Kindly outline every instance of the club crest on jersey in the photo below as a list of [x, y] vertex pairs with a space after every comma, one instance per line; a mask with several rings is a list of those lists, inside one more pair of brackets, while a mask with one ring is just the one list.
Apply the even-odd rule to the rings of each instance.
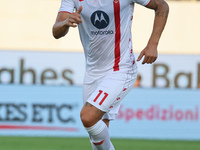
[[103, 29], [107, 27], [109, 23], [109, 17], [105, 12], [98, 10], [99, 11], [95, 11], [91, 16], [91, 21], [94, 26], [99, 29]]

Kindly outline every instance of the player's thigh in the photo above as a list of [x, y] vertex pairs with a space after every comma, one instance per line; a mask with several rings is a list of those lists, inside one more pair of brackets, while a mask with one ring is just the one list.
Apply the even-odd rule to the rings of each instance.
[[103, 119], [114, 120], [118, 114], [120, 107], [122, 102], [125, 97], [133, 87], [137, 77], [137, 72], [132, 73], [134, 74], [130, 74], [127, 76], [126, 83], [125, 81], [122, 89], [122, 90], [119, 94], [114, 102], [110, 107], [108, 112], [104, 114]]
[[134, 84], [134, 80], [133, 79], [135, 75], [133, 74], [135, 73], [117, 73], [115, 74], [110, 74], [105, 77], [97, 88], [92, 94], [87, 101], [88, 102], [97, 108], [104, 112], [106, 112], [110, 111], [113, 107], [119, 103], [120, 103], [123, 98], [127, 93], [132, 88]]
[[83, 104], [85, 104], [85, 103], [89, 98], [92, 94], [97, 88], [99, 85], [99, 81], [100, 83], [103, 77], [95, 75], [90, 75], [86, 73], [85, 74], [83, 88]]

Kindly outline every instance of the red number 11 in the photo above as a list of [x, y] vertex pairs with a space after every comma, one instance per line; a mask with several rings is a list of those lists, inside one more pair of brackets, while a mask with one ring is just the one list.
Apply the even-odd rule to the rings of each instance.
[[[104, 102], [108, 95], [108, 93], [104, 92], [104, 96], [100, 102], [99, 105], [102, 105], [103, 101]], [[101, 91], [100, 89], [98, 94], [94, 100], [95, 103], [99, 97], [103, 92], [102, 89]]]

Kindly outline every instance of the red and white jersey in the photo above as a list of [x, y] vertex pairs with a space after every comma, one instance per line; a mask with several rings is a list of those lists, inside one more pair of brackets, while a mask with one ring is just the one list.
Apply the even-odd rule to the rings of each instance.
[[80, 36], [84, 50], [86, 61], [86, 73], [96, 74], [108, 72], [113, 71], [125, 71], [129, 68], [132, 67], [135, 61], [134, 55], [132, 51], [132, 45], [131, 30], [133, 14], [134, 6], [134, 2], [145, 6], [151, 1], [149, 0], [62, 0], [61, 7], [59, 12], [66, 12], [71, 13], [75, 10], [77, 10], [80, 6], [84, 7], [81, 13], [81, 17], [83, 22], [79, 26], [78, 24]]

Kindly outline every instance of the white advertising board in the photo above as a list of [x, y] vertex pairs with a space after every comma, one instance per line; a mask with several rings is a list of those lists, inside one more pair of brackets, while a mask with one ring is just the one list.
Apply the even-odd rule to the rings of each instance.
[[[50, 85], [82, 85], [84, 76], [85, 62], [84, 53], [55, 52], [40, 52], [10, 51], [0, 51], [0, 84], [34, 84], [41, 85], [39, 84]], [[141, 62], [138, 62], [138, 67], [139, 73], [142, 78], [141, 83], [142, 87], [155, 87], [164, 88], [168, 87], [173, 88], [195, 88], [200, 87], [200, 55], [159, 55], [157, 60], [154, 64], [150, 64], [141, 65]], [[138, 54], [136, 54], [137, 59]]]
[[[38, 86], [12, 85], [0, 85], [0, 135], [7, 136], [60, 136], [73, 137], [88, 136], [88, 135], [81, 123], [79, 114], [82, 107], [82, 87], [68, 86], [44, 86], [36, 85]], [[111, 137], [120, 138], [132, 138], [155, 139], [196, 140], [200, 140], [200, 90], [178, 89], [151, 89], [133, 88], [124, 100], [116, 120], [112, 122], [111, 121], [110, 130]]]
[[200, 55], [159, 55], [157, 60], [156, 61], [153, 65], [149, 64], [142, 65], [139, 61], [138, 66], [139, 74], [141, 74], [142, 78], [142, 83], [141, 83], [143, 87], [158, 87], [165, 88], [169, 87], [178, 88], [197, 88], [199, 84], [199, 89], [200, 87]]
[[127, 96], [124, 101], [119, 112], [118, 119], [111, 126], [111, 134], [114, 136], [119, 136], [123, 138], [130, 138], [153, 139], [164, 139], [185, 140], [183, 139], [192, 140], [199, 140], [200, 138], [200, 90], [173, 89], [133, 89]]
[[23, 84], [36, 85], [34, 84], [41, 85], [39, 84], [48, 85], [82, 85], [84, 73], [85, 66], [84, 53], [80, 53], [48, 52], [38, 52], [34, 51], [30, 52], [24, 51], [0, 51], [0, 83], [7, 84]]
[[16, 136], [20, 135], [27, 136], [83, 136], [87, 134], [84, 129], [80, 120], [79, 113], [81, 109], [82, 104], [81, 87], [73, 87], [67, 88], [63, 86], [32, 86], [14, 85], [15, 86], [8, 85], [5, 86], [0, 86], [0, 135], [9, 135]]

